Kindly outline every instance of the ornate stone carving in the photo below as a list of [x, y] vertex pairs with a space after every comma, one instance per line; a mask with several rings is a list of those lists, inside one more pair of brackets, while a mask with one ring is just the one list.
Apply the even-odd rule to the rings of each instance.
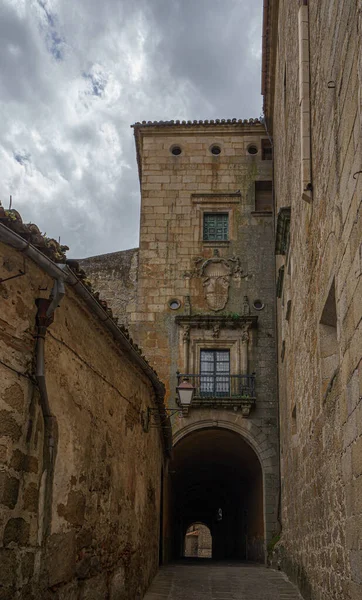
[[190, 329], [191, 329], [190, 325], [184, 325], [183, 332], [183, 341], [186, 342], [190, 340]]
[[215, 311], [222, 310], [226, 305], [228, 300], [231, 272], [229, 265], [225, 262], [217, 261], [219, 262], [210, 262], [204, 267], [202, 280], [203, 284], [205, 297], [209, 308]]
[[214, 338], [218, 338], [220, 334], [221, 324], [218, 322], [213, 325], [212, 332], [212, 337]]
[[246, 329], [242, 331], [241, 338], [240, 338], [242, 343], [247, 344], [249, 341], [249, 333], [248, 329]]
[[244, 296], [243, 303], [243, 315], [246, 316], [250, 315], [250, 308], [249, 301], [247, 296]]
[[184, 311], [186, 315], [191, 315], [191, 305], [190, 296], [188, 295], [186, 295], [184, 299]]
[[191, 272], [187, 272], [184, 276], [188, 278], [193, 277], [200, 277], [203, 283], [205, 298], [210, 309], [214, 311], [223, 310], [228, 302], [229, 294], [230, 282], [232, 278], [236, 280], [247, 277], [247, 274], [243, 274], [240, 263], [240, 259], [235, 256], [228, 258], [224, 258], [220, 257], [219, 251], [215, 248], [213, 257], [206, 259], [203, 257], [196, 257], [193, 262], [194, 266]]

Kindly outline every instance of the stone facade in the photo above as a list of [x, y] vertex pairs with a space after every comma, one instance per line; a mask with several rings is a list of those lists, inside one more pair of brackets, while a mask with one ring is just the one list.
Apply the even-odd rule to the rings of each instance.
[[85, 270], [87, 277], [91, 280], [96, 292], [101, 293], [102, 297], [112, 308], [114, 316], [127, 326], [129, 326], [129, 316], [135, 301], [138, 266], [138, 249], [132, 249], [88, 258], [78, 261], [81, 268]]
[[[157, 409], [155, 386], [158, 380], [145, 361], [126, 338], [122, 346], [101, 321], [109, 322], [110, 317], [71, 272], [69, 283], [65, 279], [65, 294], [55, 311], [53, 324], [48, 321], [45, 339], [45, 390], [35, 357], [36, 337], [42, 335], [38, 326], [43, 301], [47, 307], [54, 280], [42, 265], [63, 277], [65, 273], [56, 264], [0, 224], [9, 243], [0, 243], [1, 310], [0, 329], [0, 367], [1, 375], [0, 406], [0, 599], [28, 598], [79, 600], [108, 598], [130, 600], [141, 598], [157, 569], [158, 561], [161, 472], [165, 457], [164, 439], [157, 428], [145, 433], [142, 423], [147, 409]], [[38, 260], [38, 264], [13, 247], [13, 236], [16, 244], [20, 244]], [[90, 298], [95, 307], [93, 312], [85, 300]]]
[[[229, 399], [194, 400], [189, 416], [175, 417], [173, 428], [175, 444], [191, 428], [222, 427], [238, 433], [255, 451], [263, 468], [262, 513], [261, 525], [249, 539], [249, 555], [264, 561], [266, 544], [278, 530], [278, 450], [274, 318], [274, 249], [271, 198], [272, 163], [268, 154], [269, 142], [263, 125], [256, 120], [233, 122], [138, 124], [134, 125], [141, 186], [141, 223], [138, 273], [135, 300], [128, 305], [131, 332], [160, 376], [166, 387], [166, 399], [170, 408], [175, 408], [177, 372], [199, 375], [201, 351], [223, 349], [230, 353], [230, 373], [235, 376], [256, 374], [256, 401]], [[227, 239], [205, 239], [205, 218], [221, 215], [227, 220]], [[165, 558], [170, 555], [170, 540], [174, 537], [172, 522], [165, 524]], [[165, 498], [165, 505], [173, 502]]]
[[[277, 546], [280, 564], [298, 583], [306, 599], [321, 600], [358, 599], [362, 597], [362, 369], [362, 311], [362, 226], [361, 203], [362, 193], [361, 30], [361, 3], [356, 1], [316, 0], [300, 3], [282, 0], [266, 2], [264, 29], [264, 101], [267, 125], [274, 142], [274, 189], [276, 209], [278, 293], [278, 334], [282, 493], [282, 538]], [[310, 162], [309, 179], [302, 187], [303, 163]], [[310, 131], [306, 126], [303, 110], [310, 113]], [[303, 145], [303, 138], [310, 139], [310, 147]]]

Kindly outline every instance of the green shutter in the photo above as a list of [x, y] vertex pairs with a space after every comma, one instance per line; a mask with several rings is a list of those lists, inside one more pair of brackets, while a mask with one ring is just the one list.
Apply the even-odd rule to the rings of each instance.
[[228, 213], [204, 213], [203, 230], [203, 239], [206, 241], [223, 241], [228, 240]]

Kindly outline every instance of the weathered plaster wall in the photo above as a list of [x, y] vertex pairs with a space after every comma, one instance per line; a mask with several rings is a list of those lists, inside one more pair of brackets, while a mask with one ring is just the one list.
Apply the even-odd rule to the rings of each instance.
[[134, 309], [134, 305], [136, 292], [138, 261], [138, 248], [97, 256], [79, 260], [80, 267], [86, 271], [88, 277], [92, 282], [94, 289], [98, 292], [100, 292], [102, 297], [112, 308], [114, 316], [119, 318], [124, 325], [129, 326], [129, 315]]
[[[55, 462], [52, 504], [44, 502], [43, 419], [37, 386], [34, 379], [34, 339], [36, 311], [35, 298], [49, 296], [53, 281], [30, 260], [25, 259], [26, 275], [1, 284], [0, 353], [1, 384], [0, 399], [0, 599], [7, 600], [21, 598], [49, 598], [71, 600], [108, 598], [130, 600], [141, 597], [158, 566], [160, 479], [163, 451], [159, 430], [153, 428], [146, 435], [141, 425], [141, 411], [154, 406], [154, 393], [150, 380], [117, 345], [84, 303], [69, 286], [46, 336], [46, 373], [50, 406], [57, 423], [58, 434], [55, 438]], [[0, 245], [0, 278], [10, 277], [23, 267], [23, 255], [8, 247]], [[42, 538], [44, 516], [50, 518], [50, 534]]]
[[[298, 46], [298, 3], [281, 0], [279, 4], [279, 28], [273, 125], [275, 168], [275, 193], [277, 209], [291, 205], [291, 242], [286, 262], [283, 294], [278, 305], [280, 408], [282, 472], [282, 508], [283, 535], [280, 545], [283, 566], [298, 582], [306, 598], [317, 600], [362, 598], [362, 381], [361, 376], [362, 318], [362, 257], [361, 174], [354, 176], [362, 167], [361, 115], [358, 104], [358, 94], [362, 85], [357, 66], [361, 51], [356, 1], [310, 0], [311, 115], [313, 199], [310, 205], [302, 199], [300, 189], [300, 136]], [[332, 369], [328, 381], [323, 380], [326, 366], [334, 360], [331, 344], [329, 358], [323, 347], [322, 313], [334, 280], [337, 320], [337, 370]], [[286, 257], [278, 257], [278, 268]], [[287, 315], [288, 300], [292, 311]]]

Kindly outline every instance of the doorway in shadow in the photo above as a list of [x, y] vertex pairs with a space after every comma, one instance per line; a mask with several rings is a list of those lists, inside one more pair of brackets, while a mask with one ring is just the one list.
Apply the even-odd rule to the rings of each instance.
[[180, 440], [173, 449], [173, 459], [170, 466], [171, 477], [172, 511], [172, 558], [177, 559], [185, 556], [185, 550], [196, 549], [196, 542], [186, 541], [201, 534], [190, 531], [190, 526], [201, 524], [209, 529], [212, 540], [211, 547], [212, 558], [217, 560], [228, 559], [246, 560], [264, 562], [265, 558], [265, 548], [262, 468], [256, 453], [240, 434], [228, 430], [215, 427], [211, 429], [202, 429], [191, 433]]

